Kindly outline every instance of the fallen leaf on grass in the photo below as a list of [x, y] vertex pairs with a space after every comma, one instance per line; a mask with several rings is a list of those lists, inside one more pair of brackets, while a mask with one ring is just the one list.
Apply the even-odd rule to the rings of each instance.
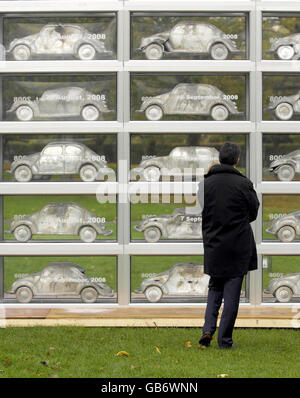
[[130, 366], [131, 369], [135, 369], [135, 366], [133, 365]]
[[186, 341], [185, 346], [185, 348], [191, 348], [192, 346], [190, 341]]
[[104, 370], [104, 367], [100, 367], [99, 370], [102, 371]]
[[157, 346], [155, 346], [155, 349], [157, 353], [161, 354], [161, 352]]
[[7, 366], [9, 365], [9, 363], [8, 359], [5, 359], [4, 361], [4, 365]]
[[49, 350], [55, 350], [55, 347], [49, 347]]
[[218, 375], [216, 376], [220, 378], [225, 378], [229, 376], [228, 374], [220, 374]]
[[128, 352], [124, 351], [120, 351], [116, 354], [114, 355], [119, 356], [129, 356], [130, 354]]

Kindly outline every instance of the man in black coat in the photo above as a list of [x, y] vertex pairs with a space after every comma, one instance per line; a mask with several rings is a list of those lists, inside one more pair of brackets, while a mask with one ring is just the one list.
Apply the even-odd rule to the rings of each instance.
[[259, 206], [259, 202], [251, 181], [239, 172], [235, 167], [239, 163], [240, 149], [235, 143], [226, 142], [220, 150], [219, 156], [220, 164], [212, 166], [208, 173], [204, 176], [204, 180], [199, 183], [198, 198], [202, 211], [202, 225], [204, 252], [204, 272], [210, 276], [209, 284], [208, 299], [203, 330], [203, 335], [199, 341], [200, 345], [209, 346], [216, 328], [217, 320], [220, 307], [224, 298], [224, 306], [218, 333], [218, 343], [220, 348], [233, 348], [232, 334], [238, 310], [242, 284], [244, 276], [248, 271], [257, 269], [257, 255], [255, 241], [250, 223], [256, 219]]

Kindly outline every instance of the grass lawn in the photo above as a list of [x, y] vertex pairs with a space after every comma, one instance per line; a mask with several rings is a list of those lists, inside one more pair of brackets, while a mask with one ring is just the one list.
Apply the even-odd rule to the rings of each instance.
[[[179, 378], [183, 377], [214, 378], [221, 374], [227, 374], [229, 378], [262, 378], [269, 377], [273, 378], [300, 377], [300, 331], [289, 329], [236, 329], [234, 334], [235, 350], [219, 350], [215, 337], [210, 348], [203, 349], [199, 348], [198, 341], [201, 332], [200, 328], [94, 328], [72, 327], [30, 327], [26, 328], [0, 328], [1, 349], [0, 354], [0, 377], [43, 378], [51, 377], [70, 378], [153, 377], [157, 378], [166, 377]], [[117, 352], [125, 350], [130, 356], [116, 356]], [[189, 340], [191, 347], [185, 346]]]

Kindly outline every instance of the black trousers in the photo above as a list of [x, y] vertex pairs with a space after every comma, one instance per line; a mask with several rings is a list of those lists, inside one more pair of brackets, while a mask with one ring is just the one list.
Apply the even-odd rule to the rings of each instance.
[[203, 327], [203, 333], [208, 333], [212, 335], [216, 332], [217, 320], [223, 297], [224, 299], [224, 306], [220, 322], [218, 334], [218, 343], [220, 348], [225, 348], [233, 344], [232, 335], [235, 322], [237, 316], [241, 291], [241, 288], [244, 276], [238, 276], [240, 277], [228, 278], [222, 278], [210, 277], [209, 284], [208, 299], [205, 316], [205, 323]]

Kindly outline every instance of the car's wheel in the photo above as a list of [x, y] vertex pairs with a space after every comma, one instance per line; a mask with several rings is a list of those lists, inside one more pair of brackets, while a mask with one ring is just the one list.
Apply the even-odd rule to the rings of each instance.
[[290, 165], [283, 165], [278, 168], [277, 173], [278, 179], [281, 181], [292, 181], [295, 175], [295, 169]]
[[29, 59], [31, 54], [31, 52], [28, 46], [24, 45], [17, 45], [13, 50], [13, 52], [12, 52], [15, 59], [15, 60], [20, 61], [24, 61]]
[[146, 241], [152, 243], [159, 241], [160, 237], [161, 237], [161, 233], [160, 229], [154, 226], [146, 228], [144, 232], [144, 236]]
[[211, 118], [217, 121], [223, 121], [227, 119], [229, 115], [229, 112], [225, 105], [215, 105], [211, 110]]
[[146, 181], [154, 182], [159, 181], [161, 173], [159, 168], [155, 166], [149, 166], [144, 169], [144, 176]]
[[32, 291], [29, 287], [25, 286], [22, 286], [18, 288], [16, 292], [16, 298], [18, 302], [23, 303], [28, 303], [32, 300], [33, 296], [33, 292]]
[[158, 302], [161, 298], [163, 294], [163, 293], [160, 287], [156, 286], [150, 286], [146, 288], [145, 293], [145, 297], [146, 297], [148, 301], [153, 303]]
[[34, 113], [31, 107], [27, 105], [21, 105], [17, 108], [16, 113], [16, 117], [21, 121], [29, 121], [33, 118], [34, 114]]
[[292, 59], [295, 53], [295, 51], [293, 47], [288, 45], [282, 45], [277, 48], [276, 53], [279, 59], [284, 60], [288, 60]]
[[85, 226], [80, 229], [79, 235], [82, 241], [86, 243], [90, 243], [95, 241], [96, 240], [97, 234], [96, 230], [92, 227], [88, 226]]
[[154, 43], [149, 45], [148, 45], [145, 50], [145, 54], [147, 59], [153, 60], [157, 60], [162, 58], [163, 54], [163, 48], [161, 45]]
[[32, 171], [29, 166], [25, 165], [19, 165], [14, 171], [14, 176], [16, 181], [21, 182], [27, 182], [31, 181], [32, 177]]
[[293, 296], [293, 291], [287, 286], [281, 286], [275, 291], [274, 295], [276, 299], [280, 302], [286, 303], [290, 301]]
[[31, 229], [26, 225], [20, 225], [16, 227], [14, 231], [14, 236], [16, 240], [21, 242], [25, 242], [29, 241], [32, 235]]
[[147, 119], [152, 121], [156, 121], [160, 120], [163, 116], [163, 111], [161, 107], [157, 105], [150, 105], [145, 111], [145, 115]]
[[99, 111], [96, 106], [92, 105], [86, 105], [82, 110], [81, 115], [82, 113], [82, 118], [87, 121], [94, 121], [98, 119], [99, 117]]
[[82, 290], [80, 296], [81, 294], [81, 298], [82, 302], [87, 303], [92, 303], [96, 302], [98, 296], [98, 292], [92, 287], [87, 287]]
[[294, 228], [290, 226], [284, 226], [280, 228], [277, 234], [278, 238], [283, 242], [291, 242], [295, 239], [296, 235], [296, 232]]
[[227, 59], [229, 52], [227, 46], [222, 43], [216, 43], [210, 47], [210, 57], [215, 60], [223, 60]]
[[278, 119], [283, 120], [288, 120], [292, 118], [294, 112], [293, 107], [291, 104], [287, 103], [281, 103], [276, 107], [275, 112], [275, 114]]
[[95, 181], [97, 175], [97, 171], [95, 167], [92, 165], [86, 165], [82, 166], [79, 173], [80, 175], [81, 180], [85, 182], [90, 182]]
[[90, 60], [94, 58], [96, 54], [96, 51], [94, 47], [90, 44], [82, 44], [79, 48], [77, 53], [79, 58], [82, 60]]

